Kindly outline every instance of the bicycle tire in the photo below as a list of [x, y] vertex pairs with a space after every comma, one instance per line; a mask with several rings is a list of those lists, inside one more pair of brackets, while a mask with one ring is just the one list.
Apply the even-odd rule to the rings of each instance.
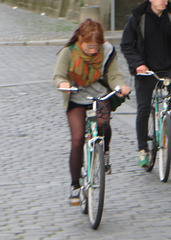
[[88, 201], [87, 190], [88, 192], [87, 188], [88, 184], [87, 173], [87, 163], [88, 153], [88, 149], [87, 144], [88, 146], [87, 140], [84, 145], [83, 152], [83, 166], [81, 170], [80, 185], [81, 185], [80, 194], [80, 204], [82, 213], [87, 214], [88, 212]]
[[85, 188], [83, 187], [81, 187], [80, 194], [80, 201], [81, 209], [82, 213], [87, 214], [88, 212], [88, 199], [85, 193]]
[[155, 164], [156, 157], [157, 153], [156, 136], [155, 129], [155, 108], [153, 107], [151, 107], [150, 114], [148, 122], [148, 137], [147, 141], [149, 153], [149, 162], [150, 162], [148, 167], [146, 169], [147, 172], [151, 172]]
[[[88, 184], [87, 180], [87, 176], [88, 175], [84, 176], [85, 175], [81, 176], [80, 181], [81, 188], [80, 189], [80, 202], [81, 210], [83, 214], [87, 214], [88, 212], [88, 203], [87, 188]], [[84, 169], [85, 172], [84, 166], [81, 168]]]
[[163, 182], [167, 182], [167, 181], [169, 177], [170, 170], [171, 154], [171, 120], [171, 116], [168, 112], [163, 118], [162, 124], [161, 135], [161, 146], [159, 150], [159, 173], [160, 181]]
[[97, 229], [99, 226], [101, 221], [103, 209], [104, 202], [105, 186], [105, 175], [104, 160], [103, 145], [99, 143], [95, 143], [94, 150], [92, 154], [92, 163], [90, 176], [91, 182], [91, 184], [88, 190], [88, 213], [91, 226], [93, 229]]

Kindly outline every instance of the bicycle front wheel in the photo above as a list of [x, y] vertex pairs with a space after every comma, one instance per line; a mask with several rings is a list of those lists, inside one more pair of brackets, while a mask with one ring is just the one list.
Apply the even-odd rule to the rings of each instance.
[[167, 113], [168, 114], [163, 117], [163, 119], [161, 133], [161, 144], [159, 152], [159, 176], [161, 181], [163, 182], [167, 182], [169, 176], [170, 170], [171, 152], [171, 115]]
[[150, 116], [149, 115], [148, 126], [148, 137], [147, 141], [149, 153], [149, 157], [150, 163], [146, 170], [146, 171], [151, 172], [155, 164], [156, 157], [157, 151], [156, 139], [155, 126], [155, 108], [153, 107], [151, 107]]
[[87, 214], [88, 212], [88, 199], [87, 195], [88, 183], [87, 168], [88, 150], [88, 144], [86, 140], [84, 146], [83, 151], [84, 149], [83, 156], [83, 167], [81, 169], [81, 174], [80, 183], [81, 187], [80, 194], [80, 204], [82, 213]]
[[101, 220], [103, 209], [104, 202], [105, 184], [105, 177], [104, 160], [103, 145], [99, 143], [95, 143], [94, 150], [92, 153], [91, 171], [90, 175], [90, 179], [91, 183], [89, 188], [88, 191], [88, 210], [89, 218], [91, 225], [93, 229], [97, 229], [99, 227]]

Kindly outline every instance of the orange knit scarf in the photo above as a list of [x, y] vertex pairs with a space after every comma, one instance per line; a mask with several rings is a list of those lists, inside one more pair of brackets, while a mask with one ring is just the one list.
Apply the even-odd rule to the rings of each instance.
[[84, 53], [81, 49], [81, 44], [78, 42], [76, 42], [73, 48], [72, 53], [72, 59], [70, 65], [69, 73], [70, 81], [74, 81], [75, 82], [79, 85], [83, 87], [87, 86], [96, 81], [101, 77], [101, 69], [103, 61], [103, 47], [100, 48], [100, 50], [96, 56], [89, 56]]

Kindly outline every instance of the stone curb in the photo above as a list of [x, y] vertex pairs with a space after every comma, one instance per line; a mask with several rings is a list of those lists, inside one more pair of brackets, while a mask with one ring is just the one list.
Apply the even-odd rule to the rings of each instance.
[[[43, 40], [29, 41], [25, 41], [9, 42], [0, 42], [0, 46], [43, 46], [48, 45], [52, 46], [55, 45], [62, 46], [66, 44], [68, 40], [69, 39], [60, 39], [58, 40]], [[115, 43], [117, 43], [121, 40], [118, 38], [112, 38], [106, 37], [105, 40], [110, 42], [114, 44]]]
[[[55, 45], [62, 46], [67, 43], [68, 39], [64, 38], [66, 39], [59, 39], [41, 40], [37, 40], [19, 41], [8, 41], [0, 42], [0, 46], [38, 46], [51, 45]], [[105, 35], [105, 40], [110, 42], [114, 44], [114, 43], [118, 43], [121, 39], [122, 31], [117, 31], [119, 32], [107, 32], [106, 37]]]
[[20, 45], [27, 46], [31, 46], [29, 45], [34, 46], [49, 45], [64, 45], [67, 41], [67, 39], [61, 39], [59, 40], [41, 40], [29, 41], [25, 41], [9, 42], [0, 42], [0, 46], [22, 46]]

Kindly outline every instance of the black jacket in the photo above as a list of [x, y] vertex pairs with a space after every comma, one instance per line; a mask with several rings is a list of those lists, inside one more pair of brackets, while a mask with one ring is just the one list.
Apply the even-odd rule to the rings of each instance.
[[[135, 9], [133, 10], [131, 15], [129, 18], [123, 33], [121, 44], [121, 49], [128, 63], [130, 71], [131, 74], [135, 75], [136, 73], [136, 68], [139, 66], [144, 64], [148, 66], [146, 57], [145, 52], [145, 40], [144, 42], [145, 36], [144, 37], [145, 31], [145, 15], [151, 3], [147, 0], [141, 4]], [[166, 29], [164, 35], [168, 37], [169, 46], [167, 50], [167, 55], [168, 53], [170, 57], [171, 55], [171, 4], [169, 1], [167, 7], [167, 8], [164, 13], [164, 18], [167, 18], [167, 28], [163, 26], [163, 29]], [[166, 68], [171, 67], [171, 61], [169, 60], [168, 59], [166, 66], [167, 64]], [[168, 66], [168, 60], [169, 62], [170, 66]], [[155, 69], [150, 69], [153, 70]]]

